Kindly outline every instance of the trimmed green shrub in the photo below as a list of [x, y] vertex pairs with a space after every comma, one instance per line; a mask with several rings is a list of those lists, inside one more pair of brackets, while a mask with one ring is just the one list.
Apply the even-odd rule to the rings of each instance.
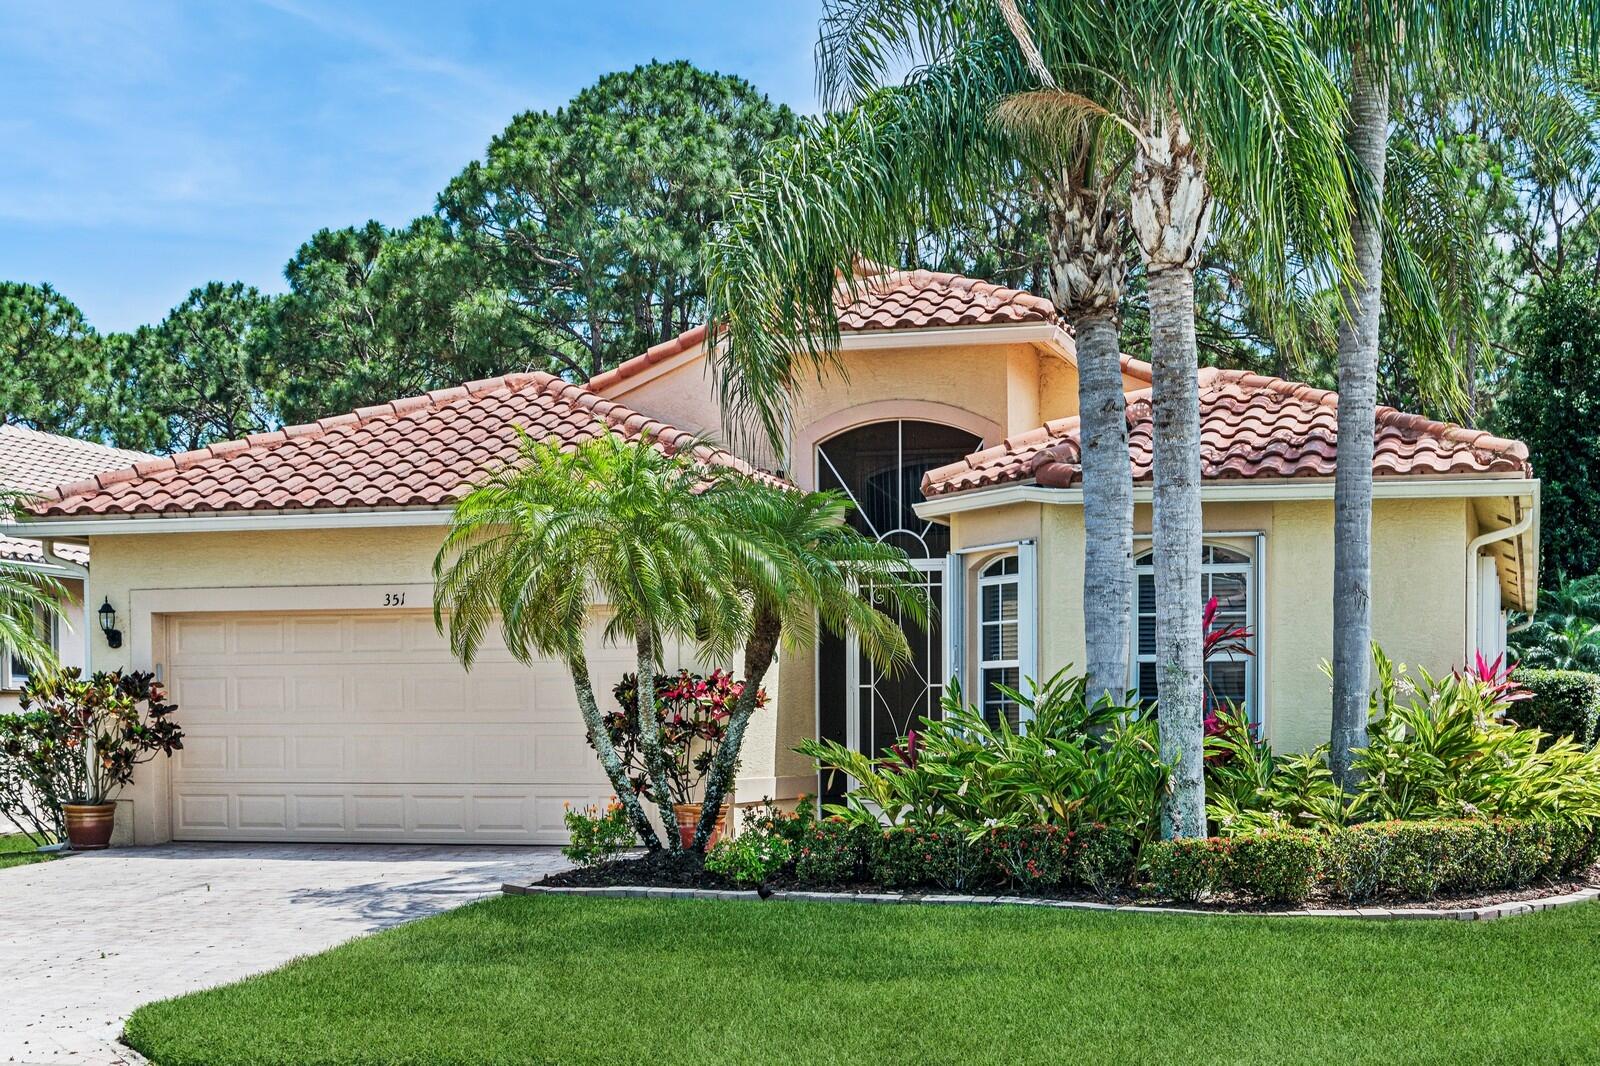
[[791, 845], [783, 836], [767, 831], [748, 829], [736, 837], [721, 839], [707, 854], [704, 863], [705, 869], [723, 876], [740, 885], [753, 886], [766, 882], [783, 869], [791, 859]]
[[951, 892], [971, 891], [983, 878], [981, 850], [970, 842], [966, 833], [956, 828], [933, 828], [895, 827], [887, 829], [874, 841], [868, 857], [869, 871], [873, 882], [884, 887], [901, 889], [934, 887]]
[[838, 819], [827, 819], [812, 824], [801, 836], [794, 849], [796, 878], [802, 884], [810, 886], [834, 886], [852, 884], [862, 880], [868, 851], [874, 836], [870, 829]]
[[1127, 833], [1119, 829], [1102, 825], [1092, 825], [1079, 829], [1071, 879], [1077, 884], [1087, 888], [1104, 899], [1112, 899], [1131, 882], [1136, 869], [1136, 841]]
[[1159, 894], [1182, 902], [1193, 903], [1208, 900], [1225, 882], [1229, 864], [1230, 840], [1212, 837], [1156, 841], [1146, 846], [1142, 854], [1151, 886]]
[[1553, 737], [1570, 736], [1587, 747], [1595, 742], [1597, 719], [1600, 715], [1600, 674], [1577, 671], [1518, 668], [1515, 672], [1516, 682], [1533, 693], [1532, 698], [1513, 705], [1507, 715], [1526, 728], [1537, 728]]
[[1338, 831], [1323, 837], [1321, 863], [1325, 884], [1335, 897], [1354, 903], [1364, 902], [1378, 895], [1384, 886], [1383, 876], [1388, 859], [1390, 836], [1383, 833], [1351, 831]]
[[1045, 891], [1059, 887], [1069, 878], [1076, 848], [1076, 834], [1056, 826], [1041, 825], [1018, 827], [996, 827], [983, 837], [978, 844], [985, 873], [995, 881], [1024, 892]]
[[1307, 899], [1316, 885], [1320, 869], [1320, 849], [1315, 835], [1305, 831], [1283, 830], [1265, 832], [1232, 838], [1225, 869], [1228, 886], [1234, 891], [1270, 902], [1299, 903]]
[[1582, 820], [1551, 822], [1551, 859], [1540, 875], [1551, 878], [1572, 877], [1592, 867], [1600, 856], [1600, 833], [1594, 823]]

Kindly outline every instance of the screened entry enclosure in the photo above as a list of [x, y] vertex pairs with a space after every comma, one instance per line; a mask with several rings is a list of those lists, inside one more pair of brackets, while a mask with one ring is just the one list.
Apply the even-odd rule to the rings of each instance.
[[[864, 654], [854, 639], [824, 635], [818, 646], [818, 734], [876, 758], [924, 717], [938, 718], [946, 671], [942, 616], [949, 528], [918, 517], [912, 508], [922, 499], [921, 482], [926, 471], [957, 461], [982, 445], [979, 437], [965, 431], [931, 422], [894, 420], [864, 425], [831, 438], [817, 446], [818, 489], [841, 492], [855, 505], [849, 521], [861, 534], [905, 550], [919, 574], [931, 608], [925, 626], [904, 617], [901, 625], [911, 649], [911, 663], [893, 672], [880, 671]], [[823, 798], [838, 799], [847, 788], [844, 780], [822, 780]]]

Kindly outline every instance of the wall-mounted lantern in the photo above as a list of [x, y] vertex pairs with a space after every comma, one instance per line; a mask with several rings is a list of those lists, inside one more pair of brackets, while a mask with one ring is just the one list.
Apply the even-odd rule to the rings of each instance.
[[122, 643], [122, 634], [116, 626], [117, 619], [115, 610], [107, 597], [98, 611], [99, 623], [107, 644], [112, 649], [120, 648]]

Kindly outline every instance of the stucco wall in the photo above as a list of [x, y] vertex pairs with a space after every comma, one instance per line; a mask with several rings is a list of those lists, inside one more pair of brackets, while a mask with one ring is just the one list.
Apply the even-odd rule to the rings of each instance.
[[[1044, 420], [1076, 412], [1076, 374], [1070, 362], [1030, 344], [964, 344], [846, 351], [840, 354], [842, 370], [830, 370], [820, 381], [810, 377], [794, 403], [788, 468], [806, 487], [811, 487], [811, 450], [818, 441], [861, 422], [897, 417], [923, 417], [967, 428], [992, 445], [1005, 435], [1032, 429]], [[706, 432], [726, 441], [729, 436], [704, 361], [695, 357], [668, 370], [627, 380], [607, 392], [608, 397], [682, 428]], [[757, 454], [753, 457], [769, 466], [785, 465], [772, 457]], [[851, 411], [860, 412], [860, 419], [851, 420]]]
[[[284, 589], [288, 604], [295, 605], [296, 589], [305, 589], [305, 608], [316, 607], [328, 586], [369, 586], [376, 592], [388, 586], [431, 586], [433, 560], [444, 534], [441, 526], [426, 527], [230, 533], [184, 533], [93, 537], [92, 596], [110, 598], [125, 638], [121, 649], [109, 649], [97, 632], [92, 643], [94, 668], [153, 668], [157, 662], [136, 662], [139, 648], [160, 649], [159, 617], [149, 614], [154, 600], [184, 604], [183, 590], [195, 590], [194, 609], [201, 609], [200, 590]], [[741, 803], [774, 792], [774, 761], [781, 713], [796, 715], [796, 726], [783, 726], [786, 735], [795, 732], [802, 717], [809, 731], [811, 700], [792, 710], [783, 698], [781, 671], [775, 667], [767, 680], [768, 691], [777, 694], [776, 702], [753, 720], [746, 741], [738, 788]], [[123, 793], [124, 807], [118, 821], [131, 826], [138, 843], [158, 842], [168, 838], [167, 767], [159, 761], [141, 768], [134, 786]], [[700, 665], [680, 655], [668, 654], [668, 667]], [[610, 693], [598, 693], [604, 707]]]
[[[1266, 732], [1275, 745], [1287, 749], [1309, 748], [1328, 739], [1329, 685], [1319, 666], [1332, 652], [1332, 506], [1330, 500], [1258, 504], [1216, 503], [1204, 507], [1205, 528], [1218, 533], [1262, 533], [1264, 546], [1258, 607]], [[1374, 582], [1373, 623], [1375, 640], [1395, 659], [1439, 673], [1460, 664], [1464, 649], [1466, 550], [1469, 526], [1466, 500], [1443, 499], [1410, 501], [1378, 500], [1374, 509], [1373, 556]], [[1039, 671], [1046, 676], [1069, 664], [1081, 669], [1084, 658], [1082, 627], [1083, 529], [1081, 507], [1073, 505], [1016, 505], [1009, 508], [952, 515], [953, 538], [957, 548], [1035, 536], [1039, 537]], [[1137, 506], [1135, 532], [1149, 531], [1149, 505]]]

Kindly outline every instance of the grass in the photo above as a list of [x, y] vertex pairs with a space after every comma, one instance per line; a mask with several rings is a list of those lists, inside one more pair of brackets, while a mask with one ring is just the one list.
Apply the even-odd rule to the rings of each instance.
[[997, 1063], [1454, 1063], [1595, 1061], [1600, 1055], [1600, 904], [1487, 923], [1215, 918], [991, 908], [623, 900], [533, 896], [495, 899], [359, 940], [241, 983], [143, 1007], [127, 1023], [128, 1041], [160, 1066], [250, 1063]]
[[48, 861], [57, 857], [53, 854], [41, 854], [37, 852], [35, 844], [22, 834], [0, 835], [0, 869]]

